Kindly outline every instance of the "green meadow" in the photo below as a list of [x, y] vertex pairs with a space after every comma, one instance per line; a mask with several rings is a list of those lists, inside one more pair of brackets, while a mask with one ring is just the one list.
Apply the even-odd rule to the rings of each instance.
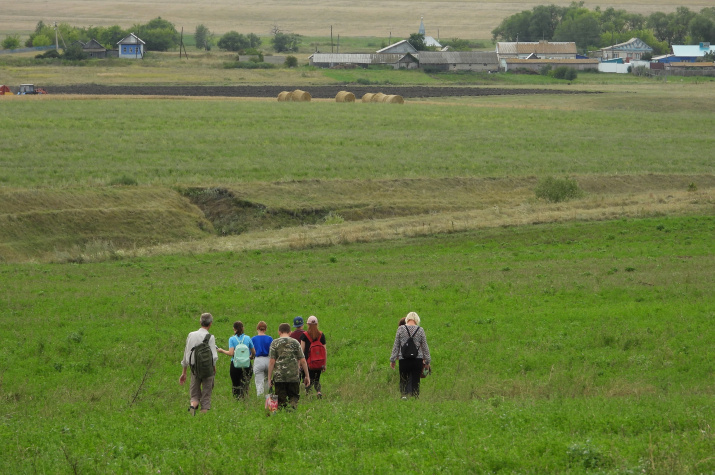
[[[9, 100], [0, 111], [0, 128], [2, 136], [0, 183], [15, 187], [95, 186], [129, 175], [140, 185], [199, 185], [259, 181], [322, 179], [374, 179], [429, 177], [582, 174], [713, 173], [713, 160], [707, 151], [713, 143], [709, 129], [710, 105], [694, 94], [683, 99], [684, 107], [651, 114], [653, 95], [631, 97], [622, 93], [571, 95], [566, 100], [557, 95], [541, 98], [542, 107], [550, 101], [564, 101], [565, 108], [517, 107], [513, 98], [501, 99], [501, 106], [490, 107], [477, 98], [450, 104], [435, 104], [419, 101], [395, 107], [386, 104], [280, 103], [274, 101], [122, 99]], [[494, 104], [494, 98], [483, 98], [487, 104]], [[581, 110], [566, 109], [584, 103]]]
[[[36, 264], [0, 265], [2, 331], [2, 411], [0, 456], [8, 473], [225, 473], [238, 465], [258, 474], [303, 470], [325, 473], [483, 473], [487, 472], [706, 473], [714, 471], [712, 422], [714, 417], [712, 255], [715, 215], [695, 217], [634, 219], [497, 229], [423, 237], [388, 243], [366, 243], [305, 250], [176, 255], [85, 264]], [[268, 418], [253, 390], [245, 402], [232, 401], [227, 358], [220, 358], [212, 412], [191, 418], [186, 412], [187, 388], [177, 385], [185, 333], [196, 328], [199, 313], [209, 310], [216, 318], [213, 331], [221, 345], [230, 336], [232, 321], [240, 319], [251, 329], [264, 319], [274, 335], [278, 324], [298, 315], [316, 314], [328, 339], [329, 367], [323, 376], [324, 400], [302, 399], [298, 411]], [[398, 319], [412, 309], [421, 313], [434, 361], [434, 373], [424, 381], [421, 399], [400, 402], [396, 374], [389, 368], [388, 359]]]
[[[5, 97], [0, 102], [0, 439], [2, 473], [281, 473], [299, 471], [319, 473], [715, 473], [714, 297], [715, 179], [711, 151], [713, 82], [616, 79], [595, 75], [569, 86], [524, 81], [515, 87], [573, 88], [585, 94], [408, 99], [404, 105], [204, 98]], [[251, 336], [258, 321], [267, 321], [270, 334], [297, 315], [316, 315], [327, 338], [328, 369], [322, 378], [324, 399], [302, 398], [298, 410], [268, 417], [253, 389], [245, 402], [232, 400], [227, 357], [220, 356], [212, 409], [207, 415], [188, 416], [188, 387], [178, 385], [184, 341], [203, 311], [213, 313], [216, 340], [225, 347], [235, 320], [243, 321]], [[421, 315], [433, 359], [433, 374], [424, 380], [419, 400], [401, 401], [389, 358], [398, 320], [411, 310]], [[538, 182], [548, 176], [572, 180], [583, 193], [568, 202], [549, 203], [534, 195]], [[305, 69], [270, 79], [302, 78], [304, 85], [354, 81], [361, 74], [380, 82], [383, 71], [325, 73]], [[89, 68], [44, 69], [56, 84], [70, 83], [73, 72], [84, 81]], [[106, 83], [126, 81], [120, 68], [106, 69]], [[427, 79], [449, 84], [457, 79], [401, 76], [415, 85]], [[151, 81], [165, 82], [168, 73], [148, 66]], [[7, 68], [16, 79], [30, 73], [20, 65]]]

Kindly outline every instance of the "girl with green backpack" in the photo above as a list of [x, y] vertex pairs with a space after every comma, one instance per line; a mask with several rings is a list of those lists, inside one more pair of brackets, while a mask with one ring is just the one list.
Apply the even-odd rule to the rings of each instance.
[[234, 397], [238, 399], [245, 397], [248, 392], [250, 382], [253, 372], [251, 361], [255, 356], [255, 348], [251, 338], [244, 334], [244, 324], [240, 321], [236, 321], [233, 325], [235, 333], [229, 340], [229, 350], [224, 350], [217, 347], [218, 352], [231, 356], [230, 375], [232, 382], [232, 389]]

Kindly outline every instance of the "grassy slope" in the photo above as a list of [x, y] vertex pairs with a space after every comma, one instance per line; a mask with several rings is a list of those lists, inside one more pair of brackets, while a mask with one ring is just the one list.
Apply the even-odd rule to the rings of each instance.
[[69, 260], [78, 259], [82, 253], [87, 259], [93, 254], [103, 256], [118, 249], [205, 238], [213, 228], [199, 210], [188, 203], [178, 193], [165, 189], [149, 189], [106, 188], [102, 190], [60, 190], [0, 191], [0, 255], [4, 260], [15, 261], [29, 259], [48, 259]]
[[[1, 459], [11, 472], [104, 471], [221, 472], [238, 463], [260, 472], [314, 468], [326, 472], [451, 472], [502, 470], [534, 473], [587, 470], [701, 473], [713, 471], [715, 442], [709, 426], [713, 417], [712, 293], [710, 288], [715, 262], [712, 254], [713, 218], [661, 218], [509, 228], [292, 252], [249, 252], [167, 257], [78, 265], [0, 265], [0, 283], [6, 294], [0, 302], [2, 374]], [[231, 401], [226, 359], [221, 359], [214, 408], [208, 417], [185, 419], [186, 388], [178, 387], [179, 359], [186, 332], [194, 328], [201, 311], [211, 311], [218, 318], [214, 330], [221, 342], [229, 337], [231, 322], [241, 318], [250, 329], [264, 319], [272, 330], [295, 315], [317, 314], [328, 337], [329, 371], [322, 378], [327, 399], [303, 403], [297, 413], [266, 419], [254, 395], [243, 405]], [[435, 366], [418, 402], [402, 403], [397, 397], [397, 379], [386, 364], [398, 317], [414, 309], [423, 317]], [[239, 442], [236, 424], [246, 429]], [[201, 440], [204, 450], [196, 451], [194, 440]]]

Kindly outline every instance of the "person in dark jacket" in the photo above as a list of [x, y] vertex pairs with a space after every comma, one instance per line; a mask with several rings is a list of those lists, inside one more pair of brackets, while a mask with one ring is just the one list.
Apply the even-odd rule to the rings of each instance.
[[[430, 370], [431, 359], [424, 329], [419, 326], [420, 322], [419, 316], [414, 312], [409, 312], [405, 318], [405, 325], [400, 325], [397, 330], [390, 360], [390, 364], [393, 369], [395, 368], [395, 362], [399, 360], [399, 366], [400, 380], [399, 385], [402, 399], [406, 400], [408, 396], [419, 397], [421, 374], [423, 370]], [[411, 337], [418, 349], [416, 357], [411, 358], [402, 354], [402, 348], [407, 342]]]

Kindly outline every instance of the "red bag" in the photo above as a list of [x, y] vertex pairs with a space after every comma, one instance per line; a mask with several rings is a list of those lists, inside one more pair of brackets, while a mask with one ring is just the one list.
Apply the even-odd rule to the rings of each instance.
[[315, 341], [311, 341], [311, 345], [309, 351], [309, 355], [307, 361], [308, 368], [312, 370], [322, 370], [326, 365], [326, 350], [325, 345], [320, 341], [323, 336], [322, 331]]

